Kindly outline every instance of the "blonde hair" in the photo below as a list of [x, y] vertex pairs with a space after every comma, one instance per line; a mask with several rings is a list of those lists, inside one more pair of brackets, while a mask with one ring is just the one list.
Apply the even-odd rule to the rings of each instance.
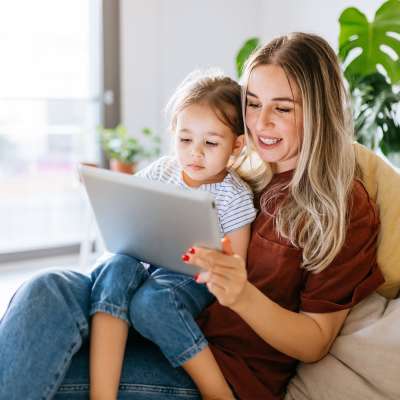
[[[177, 88], [167, 104], [165, 112], [169, 115], [169, 130], [175, 133], [178, 115], [182, 110], [189, 106], [197, 104], [207, 105], [216, 115], [218, 119], [228, 127], [237, 136], [244, 134], [244, 124], [242, 108], [242, 92], [241, 87], [238, 82], [223, 74], [221, 70], [214, 68], [203, 71], [197, 70], [190, 73]], [[229, 166], [233, 169], [245, 180], [250, 179], [237, 165], [235, 161]]]
[[[310, 271], [319, 272], [325, 269], [334, 259], [342, 248], [346, 237], [349, 201], [354, 178], [358, 175], [353, 146], [353, 128], [348, 109], [348, 100], [336, 55], [327, 42], [319, 36], [302, 33], [295, 33], [277, 38], [255, 52], [249, 59], [245, 68], [243, 95], [243, 110], [245, 110], [247, 84], [252, 70], [261, 65], [277, 65], [283, 69], [287, 77], [292, 79], [297, 85], [301, 96], [303, 113], [303, 133], [297, 166], [289, 184], [269, 187], [261, 196], [261, 209], [266, 211], [270, 203], [277, 200], [282, 190], [289, 189], [288, 193], [275, 211], [274, 218], [276, 231], [294, 246], [302, 249], [302, 266]], [[253, 172], [253, 183], [260, 189], [266, 186], [271, 176], [265, 163], [261, 163], [257, 171]], [[245, 126], [246, 141], [249, 147], [253, 145]]]

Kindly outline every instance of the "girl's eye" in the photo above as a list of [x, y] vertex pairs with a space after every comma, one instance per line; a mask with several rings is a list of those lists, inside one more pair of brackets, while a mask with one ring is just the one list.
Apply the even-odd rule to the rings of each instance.
[[291, 109], [289, 108], [279, 107], [275, 108], [278, 110], [276, 111], [283, 113], [287, 113], [291, 111]]
[[206, 145], [214, 146], [218, 146], [218, 143], [207, 141], [206, 140]]
[[180, 142], [184, 143], [188, 143], [192, 140], [190, 139], [184, 138], [180, 138]]

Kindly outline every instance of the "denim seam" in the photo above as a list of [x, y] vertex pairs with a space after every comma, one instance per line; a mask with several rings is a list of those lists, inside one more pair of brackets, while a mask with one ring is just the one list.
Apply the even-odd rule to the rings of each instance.
[[[132, 277], [128, 285], [123, 297], [124, 301], [122, 305], [118, 305], [104, 301], [97, 301], [92, 303], [90, 313], [89, 315], [93, 315], [97, 311], [102, 311], [112, 315], [127, 322], [131, 326], [128, 316], [129, 309], [129, 305], [133, 292], [138, 286], [142, 282], [146, 279], [146, 273], [148, 278], [148, 273], [144, 266], [139, 261], [135, 259], [136, 264], [135, 267], [135, 272]], [[108, 307], [99, 307], [102, 303], [103, 304]], [[106, 262], [112, 262], [111, 258]], [[96, 282], [98, 274], [95, 279]], [[130, 264], [128, 267], [132, 267]]]
[[[185, 279], [178, 283], [174, 284], [174, 286], [172, 286], [168, 284], [162, 284], [161, 282], [161, 285], [167, 287], [171, 289], [179, 288], [180, 287], [185, 286], [194, 281], [194, 279], [188, 276], [187, 279]], [[159, 276], [155, 278], [151, 275], [148, 277], [156, 282], [159, 278]]]
[[77, 322], [78, 327], [83, 334], [84, 337], [84, 333], [88, 334], [89, 330], [89, 326], [86, 319], [83, 317], [82, 316], [81, 312], [74, 314], [74, 317]]
[[89, 315], [91, 316], [96, 313], [99, 312], [103, 312], [111, 315], [128, 323], [129, 327], [131, 324], [128, 318], [128, 309], [126, 308], [122, 308], [113, 304], [105, 302], [99, 302], [91, 305], [91, 307]]
[[193, 283], [191, 282], [195, 280], [194, 279], [189, 277], [187, 278], [189, 279], [186, 279], [174, 286], [174, 288], [177, 288], [188, 285], [189, 283]]
[[179, 367], [198, 353], [208, 346], [208, 340], [201, 336], [200, 340], [196, 341], [193, 345], [184, 351], [180, 354], [169, 359], [170, 362], [173, 367]]
[[181, 305], [178, 301], [176, 294], [176, 289], [172, 288], [169, 292], [171, 298], [171, 302], [173, 303], [175, 307], [178, 312], [179, 316], [186, 328], [190, 333], [192, 335], [192, 339], [195, 341], [197, 340], [196, 337], [195, 332], [193, 332], [191, 325], [187, 323], [185, 317], [182, 313], [181, 309]]
[[180, 396], [195, 395], [193, 396], [199, 397], [199, 393], [197, 389], [184, 388], [169, 386], [153, 385], [137, 384], [126, 384], [122, 383], [119, 388], [128, 392], [133, 392], [169, 394]]
[[[120, 383], [119, 388], [120, 392], [140, 393], [159, 394], [164, 394], [175, 395], [179, 397], [186, 396], [192, 396], [199, 399], [199, 393], [197, 389], [176, 387], [172, 386], [153, 385], [137, 384], [124, 383]], [[78, 392], [89, 392], [90, 388], [89, 384], [61, 384], [58, 391], [59, 393]]]
[[138, 281], [140, 282], [144, 280], [146, 276], [147, 271], [139, 262], [136, 264], [140, 264], [141, 269], [137, 268], [135, 273], [128, 286], [125, 297], [126, 301], [121, 307], [114, 304], [102, 301], [98, 302], [92, 304], [89, 315], [91, 316], [97, 312], [104, 312], [122, 320], [128, 323], [128, 326], [132, 326], [130, 321], [128, 315], [129, 308], [128, 308], [132, 293], [137, 286]]
[[169, 289], [170, 300], [175, 307], [181, 320], [186, 327], [186, 328], [190, 333], [194, 342], [194, 344], [184, 351], [177, 356], [169, 357], [168, 358], [170, 362], [173, 367], [177, 367], [181, 365], [196, 354], [205, 348], [208, 344], [206, 339], [201, 333], [201, 337], [196, 337], [195, 332], [191, 329], [191, 325], [187, 323], [186, 319], [182, 314], [179, 302], [177, 301], [176, 290], [174, 289], [177, 287]]
[[125, 297], [127, 301], [125, 305], [126, 307], [127, 314], [128, 314], [129, 306], [132, 296], [132, 292], [136, 289], [141, 285], [143, 281], [149, 277], [148, 271], [145, 268], [141, 262], [137, 261], [137, 264], [141, 265], [140, 266], [140, 270], [138, 266], [137, 265], [136, 272], [128, 286], [127, 293]]
[[52, 400], [55, 395], [60, 385], [58, 384], [63, 382], [62, 381], [67, 370], [66, 366], [71, 362], [70, 354], [74, 353], [76, 349], [77, 352], [81, 346], [82, 343], [79, 339], [77, 342], [73, 342], [66, 356], [63, 360], [60, 365], [56, 370], [55, 375], [54, 373], [55, 381], [49, 385], [45, 391], [45, 395], [42, 400]]

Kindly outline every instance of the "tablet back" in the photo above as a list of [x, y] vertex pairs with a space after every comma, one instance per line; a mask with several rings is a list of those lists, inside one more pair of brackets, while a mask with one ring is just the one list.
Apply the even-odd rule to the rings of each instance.
[[175, 185], [151, 181], [138, 177], [93, 167], [81, 166], [79, 169], [101, 234], [107, 248], [110, 252], [131, 255], [145, 262], [158, 266], [166, 267], [175, 271], [193, 275], [200, 270], [182, 262], [181, 256], [188, 248], [194, 245], [212, 248], [220, 248], [221, 235], [219, 228], [217, 213], [212, 195], [208, 192], [197, 190], [184, 190]]

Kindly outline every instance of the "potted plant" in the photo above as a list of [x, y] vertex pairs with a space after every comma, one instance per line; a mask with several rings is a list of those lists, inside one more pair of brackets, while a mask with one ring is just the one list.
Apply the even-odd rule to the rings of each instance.
[[[346, 8], [340, 16], [339, 55], [351, 95], [355, 133], [357, 141], [376, 151], [380, 149], [395, 165], [400, 166], [400, 41], [400, 0], [388, 0], [377, 10], [373, 21], [369, 22], [366, 16], [355, 7]], [[237, 77], [241, 77], [244, 65], [249, 55], [259, 47], [259, 38], [255, 37], [246, 40], [236, 55], [236, 63]]]
[[111, 129], [100, 128], [100, 143], [110, 163], [110, 169], [113, 170], [133, 174], [136, 169], [137, 162], [146, 159], [157, 157], [160, 153], [160, 137], [154, 134], [152, 130], [148, 128], [144, 128], [141, 130], [142, 138], [147, 144], [147, 146], [143, 144], [143, 141], [128, 134], [126, 127], [120, 124]]
[[242, 78], [241, 77], [243, 73], [244, 66], [246, 62], [249, 57], [254, 51], [260, 47], [260, 39], [257, 37], [252, 37], [248, 39], [247, 39], [241, 47], [237, 53], [235, 59], [236, 69], [236, 73], [238, 78]]
[[[400, 78], [400, 0], [390, 0], [383, 3], [380, 8], [376, 11], [374, 20], [369, 22], [366, 16], [354, 6], [344, 10], [339, 19], [340, 26], [339, 45], [339, 57], [345, 66], [344, 74], [349, 84], [353, 106], [353, 114], [357, 141], [374, 150], [380, 149], [395, 164], [396, 155], [400, 154], [400, 94], [399, 90]], [[354, 57], [355, 52], [359, 52]]]

